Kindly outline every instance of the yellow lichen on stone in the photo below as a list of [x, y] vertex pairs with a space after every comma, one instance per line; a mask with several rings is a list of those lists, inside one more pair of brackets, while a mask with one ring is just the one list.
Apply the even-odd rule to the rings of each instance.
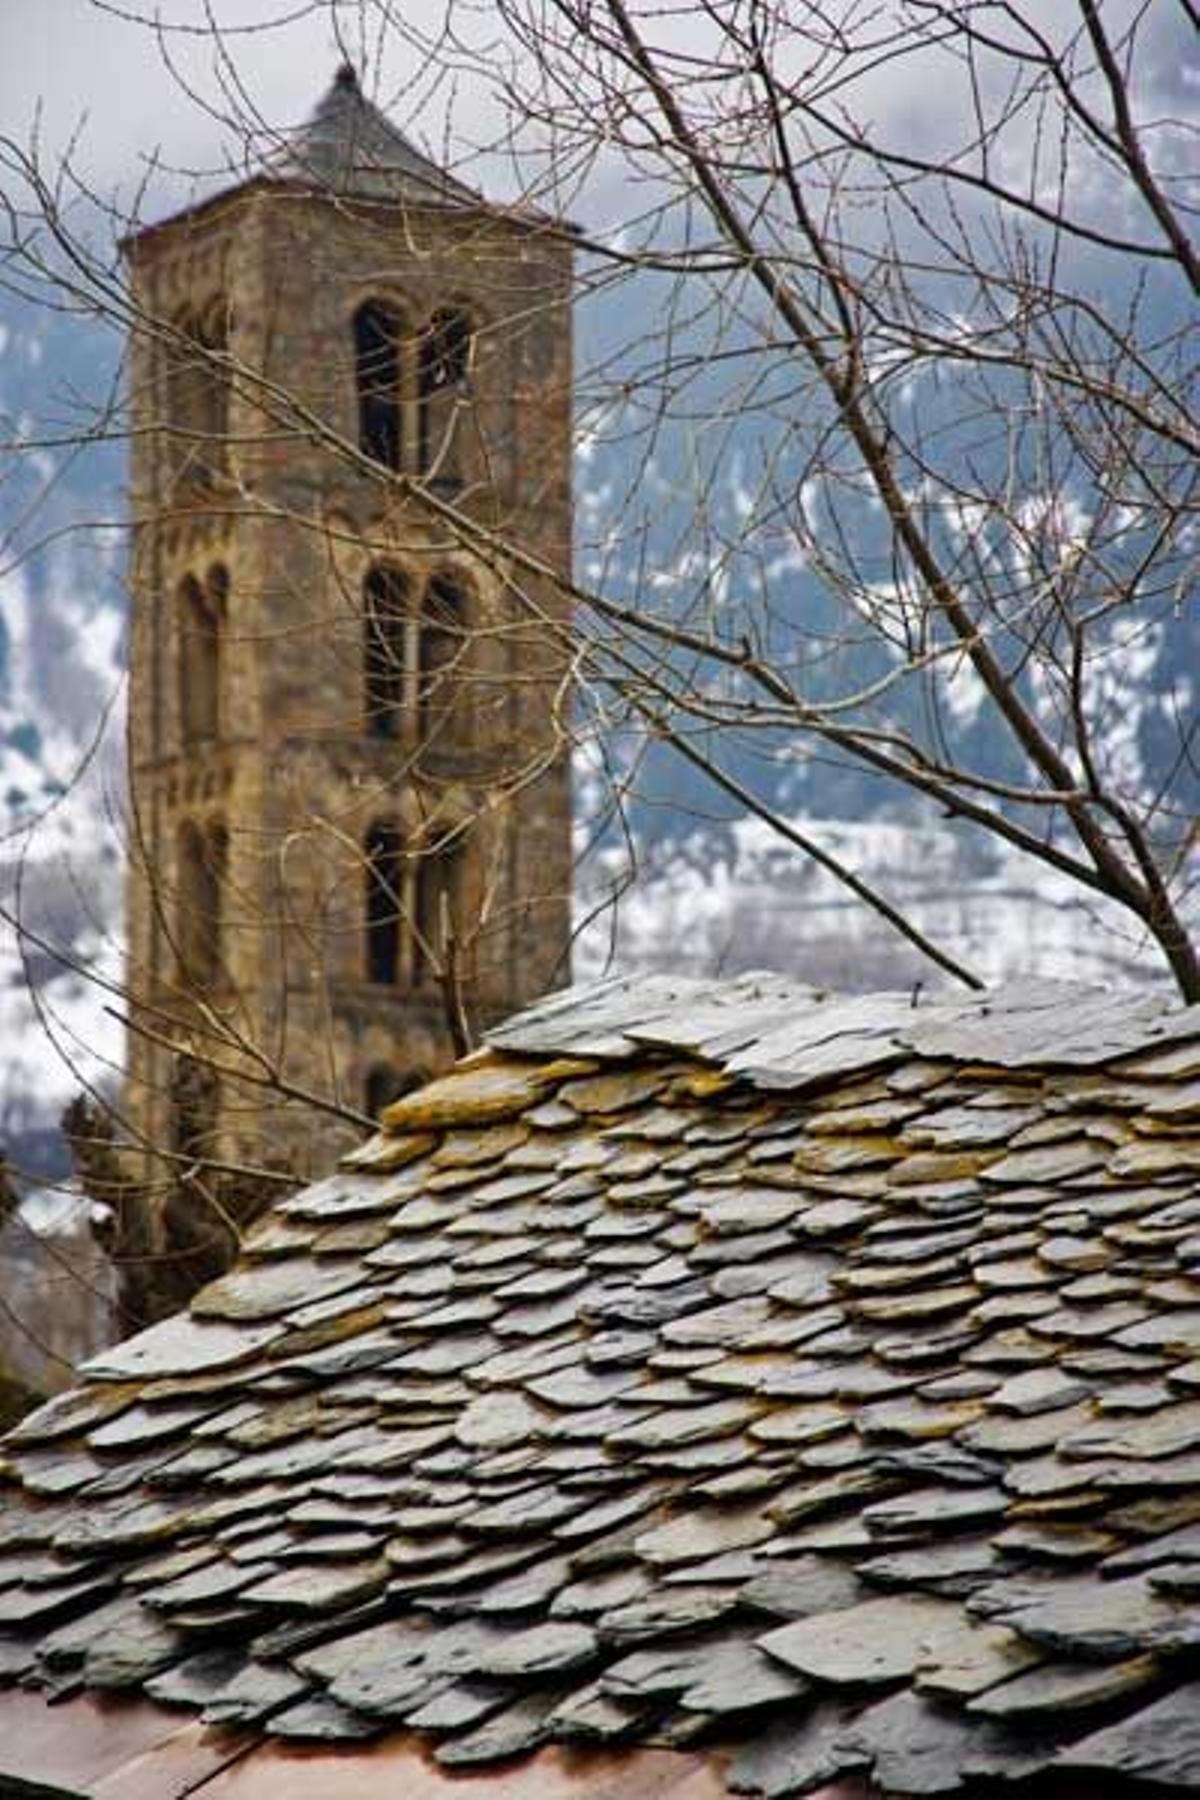
[[700, 1068], [682, 1078], [674, 1085], [680, 1095], [698, 1099], [708, 1099], [720, 1094], [737, 1085], [738, 1077], [716, 1069]]
[[587, 1060], [566, 1058], [548, 1062], [523, 1061], [494, 1055], [457, 1068], [417, 1092], [402, 1097], [386, 1109], [381, 1119], [386, 1132], [428, 1131], [496, 1122], [515, 1117], [542, 1099], [548, 1089], [572, 1077], [590, 1073], [595, 1065]]
[[393, 1172], [420, 1158], [436, 1146], [437, 1138], [429, 1133], [394, 1134], [385, 1131], [378, 1133], [344, 1157], [339, 1166], [353, 1170], [367, 1170], [378, 1173]]

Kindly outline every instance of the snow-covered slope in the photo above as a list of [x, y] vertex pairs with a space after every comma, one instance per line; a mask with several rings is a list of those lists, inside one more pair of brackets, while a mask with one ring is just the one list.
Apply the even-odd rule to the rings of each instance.
[[[103, 394], [112, 383], [117, 347], [98, 325], [0, 300], [0, 434], [27, 444], [0, 484], [0, 963], [0, 1137], [18, 1160], [53, 1170], [52, 1127], [61, 1108], [84, 1081], [112, 1085], [122, 1057], [115, 995], [121, 965], [123, 592], [119, 444], [80, 450], [69, 443], [90, 394]], [[577, 974], [590, 974], [609, 962], [715, 973], [764, 966], [832, 985], [861, 988], [943, 980], [914, 950], [827, 876], [752, 819], [711, 819], [712, 798], [695, 775], [657, 750], [647, 759], [627, 799], [637, 846], [635, 882], [623, 842], [610, 833], [579, 867]], [[823, 842], [967, 966], [991, 980], [1021, 968], [1104, 980], [1144, 976], [1153, 963], [1113, 918], [1103, 919], [1063, 882], [1015, 856], [966, 842], [949, 827], [903, 811], [881, 788], [796, 762], [777, 744], [772, 758], [734, 766], [742, 778], [760, 782]], [[1189, 678], [1186, 656], [1159, 636], [1114, 660], [1111, 710], [1131, 755], [1147, 734], [1170, 734]], [[630, 485], [619, 447], [599, 434], [584, 444], [579, 463], [581, 568], [619, 574], [623, 552], [599, 556]], [[714, 498], [733, 521], [746, 509], [741, 462], [731, 451], [725, 487]], [[578, 782], [583, 814], [597, 812], [597, 766], [589, 758]], [[641, 482], [679, 496], [681, 476], [665, 468], [642, 470]], [[967, 693], [960, 725], [975, 728]], [[621, 888], [615, 923], [605, 899]], [[1200, 654], [1200, 628], [1193, 617], [1190, 642]], [[801, 571], [779, 565], [780, 582]]]
[[[576, 975], [589, 978], [616, 966], [715, 976], [755, 969], [780, 970], [817, 985], [852, 991], [943, 985], [953, 980], [828, 872], [787, 844], [761, 820], [743, 817], [719, 836], [701, 827], [647, 847], [640, 872], [631, 882], [627, 856], [614, 849], [585, 866], [577, 901]], [[864, 880], [953, 959], [990, 984], [1023, 972], [1103, 984], [1162, 979], [1153, 954], [1113, 908], [1094, 903], [1073, 882], [1005, 847], [983, 850], [946, 826], [883, 818], [856, 821], [796, 819], [803, 832]]]
[[0, 500], [0, 1015], [0, 1138], [15, 1163], [50, 1171], [61, 1161], [52, 1130], [63, 1105], [82, 1083], [107, 1079], [121, 1054], [119, 1026], [105, 1010], [111, 998], [93, 977], [118, 978], [120, 965], [124, 617], [121, 575], [124, 551], [118, 520], [120, 455], [111, 445], [82, 449], [70, 441], [87, 387], [111, 380], [109, 338], [84, 323], [6, 300], [0, 319], [0, 437], [24, 447], [6, 461]]

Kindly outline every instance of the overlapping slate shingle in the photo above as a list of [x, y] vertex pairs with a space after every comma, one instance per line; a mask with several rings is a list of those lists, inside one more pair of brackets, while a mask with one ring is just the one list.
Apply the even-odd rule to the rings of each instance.
[[1055, 1779], [1100, 1770], [1200, 1791], [1200, 1010], [1035, 989], [919, 1008], [893, 995], [844, 1003], [745, 977], [729, 984], [613, 983], [548, 1001], [496, 1033], [493, 1047], [390, 1110], [384, 1130], [337, 1175], [283, 1202], [251, 1232], [238, 1265], [175, 1318], [94, 1359], [81, 1386], [38, 1411], [8, 1438], [0, 1532], [0, 1673], [60, 1695], [82, 1687], [132, 1691], [263, 1733], [353, 1742], [401, 1724], [428, 1735], [447, 1766], [472, 1768], [552, 1742], [724, 1747], [730, 1792], [781, 1797], [850, 1774], [895, 1793], [964, 1792], [984, 1777]]

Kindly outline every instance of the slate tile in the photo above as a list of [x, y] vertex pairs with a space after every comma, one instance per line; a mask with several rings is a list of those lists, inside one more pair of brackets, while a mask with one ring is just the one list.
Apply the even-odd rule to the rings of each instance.
[[976, 1747], [977, 1732], [962, 1717], [927, 1702], [918, 1694], [903, 1691], [868, 1708], [848, 1725], [838, 1743], [839, 1756], [857, 1766], [870, 1765], [873, 1780], [883, 1792], [913, 1795], [951, 1794], [962, 1789], [968, 1759]]
[[486, 1719], [482, 1724], [463, 1734], [457, 1734], [442, 1741], [437, 1748], [438, 1761], [450, 1767], [463, 1767], [505, 1759], [533, 1751], [549, 1738], [553, 1714], [566, 1697], [567, 1690], [552, 1689], [527, 1695]]
[[175, 1632], [132, 1596], [118, 1596], [90, 1609], [80, 1618], [56, 1627], [41, 1640], [40, 1656], [49, 1669], [78, 1669], [88, 1685], [106, 1689], [133, 1689], [181, 1657], [181, 1640]]
[[298, 1700], [272, 1715], [271, 1728], [274, 1735], [303, 1742], [352, 1743], [369, 1739], [379, 1732], [378, 1724], [337, 1703], [327, 1695], [314, 1695]]
[[1044, 1576], [1040, 1581], [1013, 1579], [984, 1590], [970, 1601], [1032, 1641], [1073, 1659], [1128, 1658], [1145, 1652], [1194, 1650], [1200, 1643], [1200, 1619], [1195, 1609], [1170, 1601], [1156, 1592], [1145, 1575], [1138, 1574], [1100, 1583], [1087, 1574]]
[[[187, 1657], [145, 1682], [145, 1690], [151, 1697], [168, 1705], [203, 1708], [236, 1677], [245, 1665], [245, 1655], [239, 1648], [222, 1647], [203, 1651]], [[303, 1691], [304, 1683], [295, 1681], [294, 1688]]]
[[812, 1403], [773, 1407], [749, 1425], [749, 1435], [756, 1442], [768, 1445], [806, 1445], [839, 1435], [851, 1427], [852, 1420], [847, 1411], [831, 1406]]
[[872, 1537], [889, 1540], [898, 1538], [929, 1537], [944, 1531], [956, 1531], [1003, 1517], [1007, 1504], [1005, 1494], [995, 1487], [972, 1487], [925, 1489], [899, 1497], [870, 1504], [862, 1509], [861, 1517]]
[[78, 1579], [40, 1589], [21, 1584], [12, 1586], [0, 1593], [0, 1625], [48, 1630], [79, 1612], [85, 1606], [94, 1606], [110, 1598], [117, 1581], [113, 1573], [82, 1573]]
[[1116, 1331], [1115, 1340], [1123, 1348], [1161, 1350], [1176, 1356], [1190, 1359], [1200, 1354], [1200, 1308], [1190, 1308], [1142, 1319]]
[[184, 1375], [248, 1365], [259, 1352], [280, 1337], [282, 1327], [273, 1321], [244, 1327], [223, 1321], [207, 1321], [180, 1313], [153, 1326], [92, 1358], [80, 1370], [86, 1376], [106, 1381], [127, 1378]]
[[856, 1424], [860, 1433], [868, 1442], [898, 1440], [918, 1443], [951, 1437], [960, 1432], [979, 1418], [983, 1410], [981, 1401], [973, 1400], [938, 1404], [925, 1402], [915, 1397], [881, 1402], [858, 1409]]
[[594, 1619], [647, 1596], [652, 1579], [646, 1570], [630, 1563], [586, 1575], [580, 1575], [559, 1590], [551, 1602], [549, 1609], [551, 1617]]
[[99, 1427], [133, 1405], [140, 1395], [136, 1382], [103, 1382], [97, 1379], [52, 1397], [21, 1418], [6, 1435], [9, 1447], [48, 1443]]
[[997, 1574], [1003, 1565], [998, 1545], [986, 1536], [948, 1538], [948, 1540], [871, 1558], [859, 1565], [860, 1578], [875, 1587], [903, 1590], [916, 1589], [940, 1596], [957, 1596], [971, 1593]]
[[1026, 1416], [1070, 1406], [1088, 1397], [1091, 1390], [1088, 1384], [1062, 1375], [1052, 1365], [1008, 1378], [992, 1395], [989, 1404], [1000, 1411]]
[[1037, 1412], [1027, 1415], [996, 1413], [971, 1425], [959, 1434], [958, 1441], [966, 1448], [995, 1456], [1016, 1457], [1056, 1448], [1063, 1436], [1096, 1423], [1092, 1409], [1085, 1403], [1052, 1411]]
[[737, 1749], [730, 1766], [728, 1780], [733, 1793], [760, 1796], [765, 1800], [786, 1800], [867, 1768], [869, 1759], [865, 1752], [853, 1752], [843, 1744], [850, 1710], [830, 1701], [808, 1709], [790, 1712], [755, 1733]]
[[239, 1599], [308, 1612], [326, 1613], [362, 1604], [383, 1591], [388, 1577], [388, 1565], [381, 1560], [348, 1564], [301, 1563], [267, 1577], [242, 1593]]
[[1107, 1556], [1102, 1574], [1106, 1576], [1140, 1571], [1169, 1561], [1200, 1562], [1200, 1523], [1187, 1523], [1172, 1529], [1166, 1529], [1145, 1542], [1134, 1545]]
[[546, 1096], [546, 1090], [582, 1066], [568, 1059], [546, 1062], [517, 1061], [487, 1054], [472, 1067], [464, 1066], [391, 1104], [381, 1119], [387, 1134], [434, 1131], [447, 1127], [458, 1129], [510, 1120]]
[[852, 1568], [827, 1558], [801, 1555], [780, 1560], [746, 1582], [741, 1591], [743, 1604], [784, 1620], [798, 1620], [855, 1606], [868, 1597], [860, 1580]]
[[482, 1506], [465, 1517], [462, 1522], [462, 1530], [473, 1535], [538, 1532], [554, 1525], [578, 1510], [577, 1496], [552, 1488], [546, 1487], [530, 1491], [524, 1490], [515, 1496]]
[[652, 1640], [717, 1622], [733, 1613], [738, 1606], [736, 1592], [725, 1586], [709, 1584], [666, 1588], [650, 1592], [645, 1598], [624, 1602], [602, 1613], [595, 1621], [596, 1630], [603, 1641], [619, 1645]]
[[661, 1093], [669, 1078], [669, 1070], [652, 1067], [608, 1074], [601, 1074], [589, 1079], [569, 1082], [561, 1087], [557, 1096], [560, 1103], [585, 1116], [614, 1114], [645, 1104]]
[[771, 1630], [756, 1640], [765, 1652], [801, 1674], [820, 1681], [859, 1688], [886, 1685], [914, 1675], [919, 1667], [953, 1661], [965, 1653], [972, 1640], [988, 1635], [970, 1621], [952, 1601], [927, 1596], [907, 1595], [865, 1599], [857, 1605], [807, 1617]]
[[634, 1548], [638, 1556], [654, 1568], [670, 1568], [701, 1561], [714, 1555], [760, 1543], [772, 1535], [774, 1525], [754, 1504], [742, 1507], [690, 1508], [685, 1516], [669, 1520], [635, 1539]]
[[1130, 1716], [1079, 1739], [1058, 1754], [1055, 1765], [1065, 1770], [1100, 1771], [1107, 1779], [1124, 1778], [1175, 1785], [1186, 1790], [1200, 1785], [1200, 1683], [1185, 1683]]
[[1140, 1656], [1113, 1663], [1098, 1664], [1091, 1662], [1045, 1664], [1026, 1674], [1004, 1682], [968, 1701], [970, 1713], [1003, 1720], [1042, 1720], [1057, 1723], [1061, 1717], [1081, 1713], [1127, 1699], [1131, 1695], [1159, 1684], [1163, 1665], [1153, 1656]]
[[656, 1451], [660, 1449], [675, 1449], [676, 1445], [698, 1444], [707, 1438], [720, 1438], [742, 1429], [757, 1417], [757, 1407], [747, 1400], [710, 1400], [690, 1409], [661, 1408], [627, 1426], [618, 1427], [606, 1435], [606, 1443], [615, 1451]]
[[1065, 1436], [1060, 1445], [1060, 1453], [1069, 1457], [1116, 1457], [1124, 1459], [1151, 1460], [1176, 1455], [1200, 1445], [1200, 1401], [1178, 1403], [1168, 1410], [1132, 1419], [1096, 1419]]
[[521, 1629], [511, 1628], [499, 1639], [486, 1644], [475, 1653], [472, 1664], [484, 1675], [509, 1679], [566, 1675], [586, 1667], [594, 1661], [600, 1643], [594, 1630], [578, 1621], [548, 1621]]

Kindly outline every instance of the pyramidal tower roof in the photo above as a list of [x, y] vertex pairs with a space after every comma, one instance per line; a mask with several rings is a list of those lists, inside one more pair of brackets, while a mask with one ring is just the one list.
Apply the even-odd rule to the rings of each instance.
[[307, 123], [294, 132], [266, 159], [265, 172], [270, 179], [301, 183], [343, 196], [426, 205], [479, 207], [483, 198], [419, 152], [363, 93], [355, 69], [346, 62], [338, 70], [332, 84]]

